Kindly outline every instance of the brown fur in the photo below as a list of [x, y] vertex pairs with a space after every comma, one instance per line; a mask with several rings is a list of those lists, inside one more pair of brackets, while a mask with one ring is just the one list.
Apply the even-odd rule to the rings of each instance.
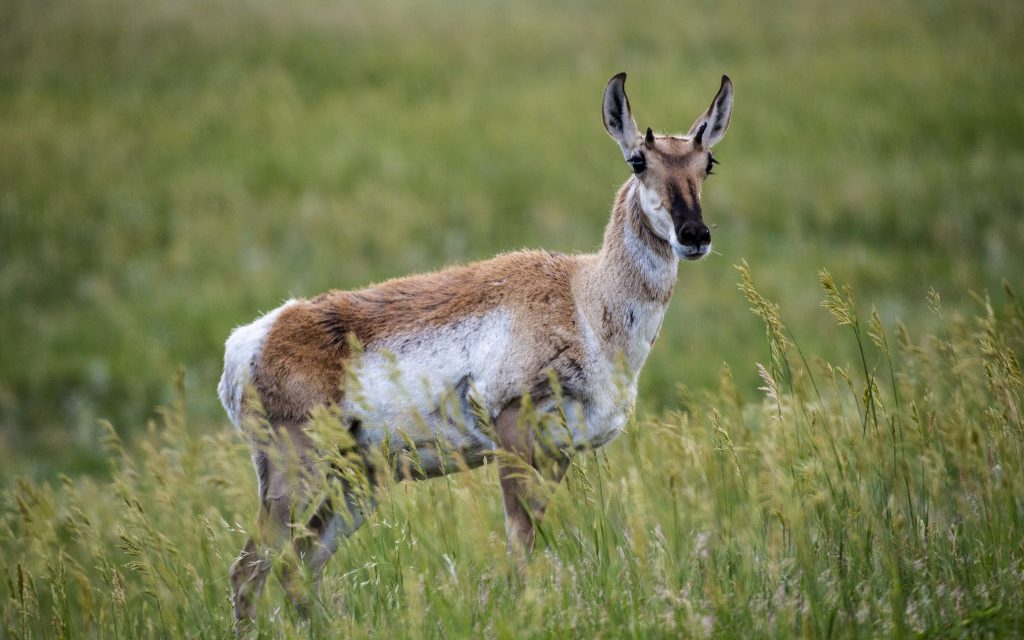
[[483, 313], [505, 305], [515, 311], [516, 321], [536, 343], [537, 379], [522, 381], [529, 386], [543, 383], [539, 372], [552, 366], [569, 381], [574, 378], [574, 365], [583, 355], [575, 339], [575, 305], [571, 283], [585, 258], [540, 251], [521, 251], [502, 255], [493, 259], [431, 273], [395, 279], [360, 291], [332, 291], [313, 299], [300, 301], [283, 311], [266, 337], [253, 380], [268, 418], [272, 421], [302, 419], [317, 405], [336, 403], [341, 399], [345, 362], [350, 356], [351, 336], [368, 349], [383, 339], [394, 339], [426, 327], [447, 325], [462, 317]]

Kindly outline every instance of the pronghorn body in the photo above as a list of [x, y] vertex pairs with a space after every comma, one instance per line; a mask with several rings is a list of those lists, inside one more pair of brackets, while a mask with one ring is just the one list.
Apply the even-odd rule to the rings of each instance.
[[[700, 117], [686, 137], [640, 135], [631, 115], [621, 73], [610, 81], [604, 100], [604, 123], [636, 173], [618, 191], [600, 252], [592, 255], [565, 255], [539, 251], [520, 251], [434, 273], [395, 279], [360, 291], [333, 291], [309, 300], [292, 300], [233, 332], [227, 343], [219, 395], [233, 422], [251, 434], [250, 418], [262, 418], [284, 436], [306, 465], [314, 464], [318, 454], [303, 427], [317, 407], [333, 407], [362, 452], [380, 448], [399, 453], [394, 471], [401, 478], [409, 475], [408, 458], [415, 458], [416, 477], [431, 476], [478, 465], [499, 449], [517, 455], [557, 482], [575, 450], [601, 446], [619, 433], [634, 405], [638, 375], [659, 331], [675, 284], [678, 259], [698, 259], [710, 252], [710, 236], [700, 214], [699, 186], [711, 167], [710, 147], [725, 133], [733, 99], [727, 78], [708, 111]], [[313, 493], [289, 474], [276, 469], [258, 437], [253, 437], [254, 459], [260, 483], [261, 524], [278, 532], [263, 535], [279, 545], [290, 527], [290, 513]], [[534, 522], [544, 509], [519, 475], [501, 469], [510, 536], [523, 548], [532, 547]], [[333, 552], [339, 535], [352, 532], [364, 515], [346, 498], [356, 522], [335, 513], [328, 503], [308, 526], [319, 539], [298, 550], [315, 573]], [[259, 592], [268, 564], [262, 546], [251, 540], [232, 571], [237, 616], [243, 619], [254, 615], [253, 597]], [[559, 417], [543, 422], [545, 433], [522, 433], [519, 414], [525, 396], [538, 415]]]
[[[423, 460], [429, 460], [439, 440], [473, 462], [498, 448], [485, 429], [477, 429], [469, 406], [482, 407], [491, 418], [527, 391], [542, 413], [553, 403], [549, 374], [556, 374], [573, 441], [557, 443], [577, 448], [602, 445], [620, 429], [632, 406], [638, 372], [659, 329], [674, 282], [675, 256], [662, 255], [666, 267], [658, 283], [636, 269], [609, 269], [606, 263], [621, 264], [626, 224], [640, 225], [623, 201], [609, 234], [610, 255], [564, 255], [537, 251], [509, 253], [487, 261], [399, 279], [357, 292], [334, 291], [310, 300], [292, 300], [232, 334], [227, 350], [227, 367], [220, 393], [235, 423], [240, 423], [244, 385], [252, 383], [270, 422], [300, 422], [318, 405], [337, 404], [356, 427], [354, 434], [363, 446], [381, 445], [386, 439], [393, 452], [405, 447], [410, 437], [422, 447]], [[346, 368], [359, 385], [359, 398], [347, 398], [343, 389]], [[350, 334], [363, 345], [362, 353], [352, 358]], [[617, 278], [631, 281], [609, 286]]]

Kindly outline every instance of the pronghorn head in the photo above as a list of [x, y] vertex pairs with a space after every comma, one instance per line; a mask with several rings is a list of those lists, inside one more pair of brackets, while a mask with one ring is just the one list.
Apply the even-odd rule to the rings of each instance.
[[721, 86], [708, 109], [697, 118], [685, 136], [655, 135], [649, 127], [642, 135], [634, 120], [624, 88], [626, 73], [620, 73], [611, 78], [605, 90], [603, 102], [603, 119], [606, 130], [619, 144], [626, 160], [636, 176], [641, 206], [656, 234], [669, 242], [676, 256], [690, 261], [705, 257], [711, 250], [711, 233], [703, 220], [700, 197], [702, 182], [710, 175], [715, 162], [710, 149], [724, 136], [729, 124], [733, 101], [732, 83], [727, 76], [723, 76]]

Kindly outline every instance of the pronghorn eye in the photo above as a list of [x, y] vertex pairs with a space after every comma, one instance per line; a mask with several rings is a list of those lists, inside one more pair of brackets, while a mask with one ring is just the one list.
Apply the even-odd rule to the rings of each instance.
[[630, 157], [627, 161], [635, 174], [639, 174], [646, 169], [646, 161], [645, 156], [641, 153], [637, 153]]
[[713, 157], [709, 154], [707, 167], [706, 168], [706, 176], [712, 175], [713, 171], [713, 166], [720, 163]]

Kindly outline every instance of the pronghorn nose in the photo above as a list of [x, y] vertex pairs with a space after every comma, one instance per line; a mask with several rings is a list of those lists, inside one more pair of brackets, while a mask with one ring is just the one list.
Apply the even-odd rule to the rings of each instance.
[[701, 221], [695, 221], [692, 220], [684, 222], [680, 230], [679, 237], [680, 244], [694, 246], [710, 244], [711, 239], [710, 231], [707, 226]]

